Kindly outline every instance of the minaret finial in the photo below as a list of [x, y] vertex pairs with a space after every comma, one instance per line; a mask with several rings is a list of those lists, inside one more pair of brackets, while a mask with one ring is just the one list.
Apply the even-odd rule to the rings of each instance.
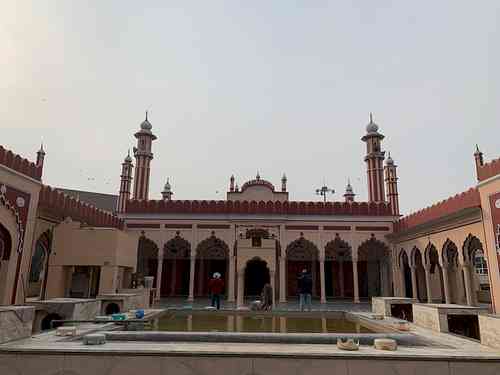
[[479, 153], [480, 153], [480, 151], [477, 143], [476, 146], [476, 152]]
[[146, 110], [145, 113], [145, 120], [148, 121], [148, 110]]
[[370, 123], [373, 123], [373, 115], [371, 111], [369, 114], [370, 119]]

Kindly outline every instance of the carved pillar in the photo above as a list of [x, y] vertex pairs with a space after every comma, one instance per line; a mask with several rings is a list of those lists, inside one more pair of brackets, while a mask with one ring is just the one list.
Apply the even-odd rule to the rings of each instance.
[[238, 278], [238, 285], [237, 304], [237, 308], [243, 307], [244, 305], [244, 277], [245, 271], [243, 268], [242, 270], [238, 270], [237, 274]]
[[320, 293], [321, 291], [320, 302], [322, 303], [326, 303], [325, 288], [325, 262], [323, 257], [321, 257], [320, 260]]
[[273, 310], [275, 307], [275, 295], [276, 297], [275, 291], [275, 287], [276, 281], [275, 272], [276, 271], [272, 270], [270, 272], [270, 279], [272, 290], [272, 304]]
[[194, 286], [196, 262], [196, 257], [191, 255], [190, 260], [190, 271], [189, 288], [189, 292], [188, 301], [192, 302], [193, 300], [194, 302]]
[[412, 290], [413, 298], [418, 300], [418, 290], [417, 279], [416, 268], [415, 266], [411, 266], [411, 272]]
[[284, 256], [280, 256], [280, 281], [279, 285], [280, 289], [279, 294], [280, 295], [279, 302], [282, 303], [286, 303], [286, 259]]
[[158, 301], [161, 297], [161, 290], [162, 278], [163, 260], [162, 251], [158, 251], [157, 271], [156, 288], [156, 298]]
[[235, 300], [235, 266], [236, 268], [235, 261], [235, 256], [230, 254], [229, 259], [229, 275], [228, 296], [228, 302], [234, 302]]
[[231, 224], [230, 229], [231, 236], [230, 240], [229, 263], [229, 271], [228, 294], [228, 302], [235, 302], [235, 294], [236, 266], [235, 247], [237, 246], [236, 233], [236, 229], [234, 224]]
[[[340, 259], [338, 263], [339, 267], [338, 269], [339, 281], [340, 297], [343, 298], [344, 298], [344, 275], [343, 271], [344, 263], [343, 259]], [[335, 280], [334, 275], [332, 275], [332, 280]], [[333, 284], [332, 288], [333, 292], [335, 289]]]
[[354, 295], [354, 301], [355, 303], [359, 303], [360, 302], [359, 295], [359, 287], [358, 272], [358, 268], [357, 259], [353, 259], [352, 263], [353, 269], [353, 275]]
[[472, 294], [473, 293], [470, 275], [470, 271], [469, 266], [465, 265], [462, 265], [462, 271], [464, 276], [465, 288], [467, 305], [472, 306], [474, 306], [474, 302]]
[[424, 268], [425, 274], [426, 290], [427, 294], [427, 303], [432, 303], [432, 296], [431, 279], [430, 268], [429, 266], [425, 266]]
[[448, 266], [447, 264], [443, 264], [442, 268], [443, 280], [444, 288], [445, 300], [446, 304], [451, 304], [451, 300], [449, 286]]

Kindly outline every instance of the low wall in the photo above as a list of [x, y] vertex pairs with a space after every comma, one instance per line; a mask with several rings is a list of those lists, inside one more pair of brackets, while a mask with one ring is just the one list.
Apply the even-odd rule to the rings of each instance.
[[500, 349], [500, 316], [496, 315], [479, 315], [479, 326], [481, 338], [481, 343], [484, 345], [499, 349]]
[[477, 315], [478, 316], [487, 312], [487, 308], [450, 304], [413, 304], [414, 322], [415, 324], [425, 328], [440, 332], [448, 333], [449, 329], [448, 316], [470, 315]]
[[439, 312], [436, 308], [423, 304], [414, 304], [413, 307], [413, 314], [414, 324], [426, 328], [439, 332], [443, 332], [444, 327], [442, 327], [444, 323], [446, 323], [446, 332], [447, 330], [447, 322], [440, 322], [440, 317]]
[[190, 355], [161, 354], [141, 355], [130, 353], [124, 354], [120, 353], [78, 354], [73, 353], [39, 354], [18, 352], [16, 353], [0, 353], [0, 374], [5, 375], [21, 374], [26, 375], [52, 374], [93, 375], [110, 375], [141, 374], [156, 375], [165, 374], [188, 375], [213, 374], [236, 375], [255, 375], [278, 374], [323, 375], [330, 374], [343, 375], [374, 374], [372, 375], [401, 374], [455, 375], [486, 374], [497, 374], [500, 364], [500, 360], [468, 360], [448, 358], [395, 358], [385, 355], [365, 357], [346, 354], [333, 357], [309, 356], [273, 356], [251, 355], [240, 356], [236, 355], [209, 355], [198, 353]]
[[388, 317], [392, 316], [391, 313], [391, 309], [392, 305], [411, 305], [417, 302], [416, 300], [411, 298], [395, 297], [372, 297], [372, 312], [377, 314], [381, 314]]
[[[11, 341], [26, 338], [31, 336], [35, 309], [31, 306], [7, 306], [3, 307], [0, 307], [0, 344]], [[0, 366], [0, 374], [4, 375]]]
[[149, 304], [151, 289], [146, 289], [141, 288], [135, 289], [120, 290], [119, 293], [113, 294], [104, 294], [97, 297], [102, 303], [101, 308], [101, 315], [105, 315], [107, 307], [112, 303], [116, 304], [119, 308], [120, 312], [124, 312], [140, 308], [145, 309], [149, 308], [150, 302]]

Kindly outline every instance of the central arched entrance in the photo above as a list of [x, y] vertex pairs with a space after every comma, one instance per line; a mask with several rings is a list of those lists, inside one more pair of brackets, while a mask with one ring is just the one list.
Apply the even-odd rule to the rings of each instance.
[[352, 259], [352, 253], [351, 248], [348, 243], [341, 239], [338, 233], [333, 240], [327, 243], [325, 250], [325, 291], [326, 297], [333, 297], [340, 298], [353, 297], [353, 282]]
[[229, 265], [229, 247], [224, 241], [216, 237], [213, 231], [212, 235], [199, 243], [196, 254], [195, 291], [195, 296], [207, 296], [209, 293], [208, 282], [212, 277], [215, 272], [220, 273], [225, 285], [224, 292], [223, 294], [227, 294], [229, 277], [228, 273]]
[[287, 274], [287, 295], [290, 297], [298, 297], [298, 276], [304, 269], [311, 273], [313, 282], [312, 295], [314, 297], [319, 296], [320, 292], [319, 269], [319, 252], [316, 246], [310, 241], [301, 236], [300, 238], [290, 243], [286, 248]]
[[270, 283], [270, 274], [269, 270], [265, 261], [259, 258], [253, 258], [247, 262], [245, 270], [245, 279], [244, 283], [245, 289], [244, 293], [245, 297], [255, 297], [260, 296], [264, 286], [266, 283]]

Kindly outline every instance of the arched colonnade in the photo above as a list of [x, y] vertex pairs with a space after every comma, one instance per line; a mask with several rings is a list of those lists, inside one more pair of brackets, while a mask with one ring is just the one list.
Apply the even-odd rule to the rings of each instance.
[[487, 275], [487, 266], [484, 258], [483, 245], [479, 238], [469, 233], [461, 242], [447, 238], [441, 246], [429, 241], [426, 247], [421, 249], [415, 245], [409, 248], [401, 247], [396, 248], [397, 252], [397, 267], [399, 295], [416, 299], [421, 302], [434, 303], [461, 304], [474, 306], [478, 304], [478, 293], [485, 282], [482, 276]]
[[274, 291], [274, 297], [281, 302], [297, 298], [297, 276], [304, 269], [311, 273], [313, 278], [313, 295], [323, 303], [330, 299], [351, 299], [355, 302], [374, 296], [392, 295], [391, 255], [388, 246], [373, 235], [358, 243], [352, 243], [337, 234], [321, 248], [302, 234], [282, 248], [276, 239], [276, 252], [270, 253], [263, 257], [257, 256], [239, 261], [242, 269], [237, 269], [238, 240], [231, 249], [228, 244], [212, 232], [210, 236], [199, 242], [194, 252], [190, 243], [177, 231], [176, 235], [164, 244], [163, 251], [159, 251], [160, 246], [143, 235], [139, 241], [137, 271], [138, 276], [152, 276], [161, 281], [157, 287], [160, 297], [185, 297], [192, 302], [195, 297], [203, 297], [208, 295], [207, 282], [214, 272], [219, 272], [225, 282], [225, 294], [228, 301], [242, 303], [246, 297], [254, 297], [265, 282], [270, 282]]

